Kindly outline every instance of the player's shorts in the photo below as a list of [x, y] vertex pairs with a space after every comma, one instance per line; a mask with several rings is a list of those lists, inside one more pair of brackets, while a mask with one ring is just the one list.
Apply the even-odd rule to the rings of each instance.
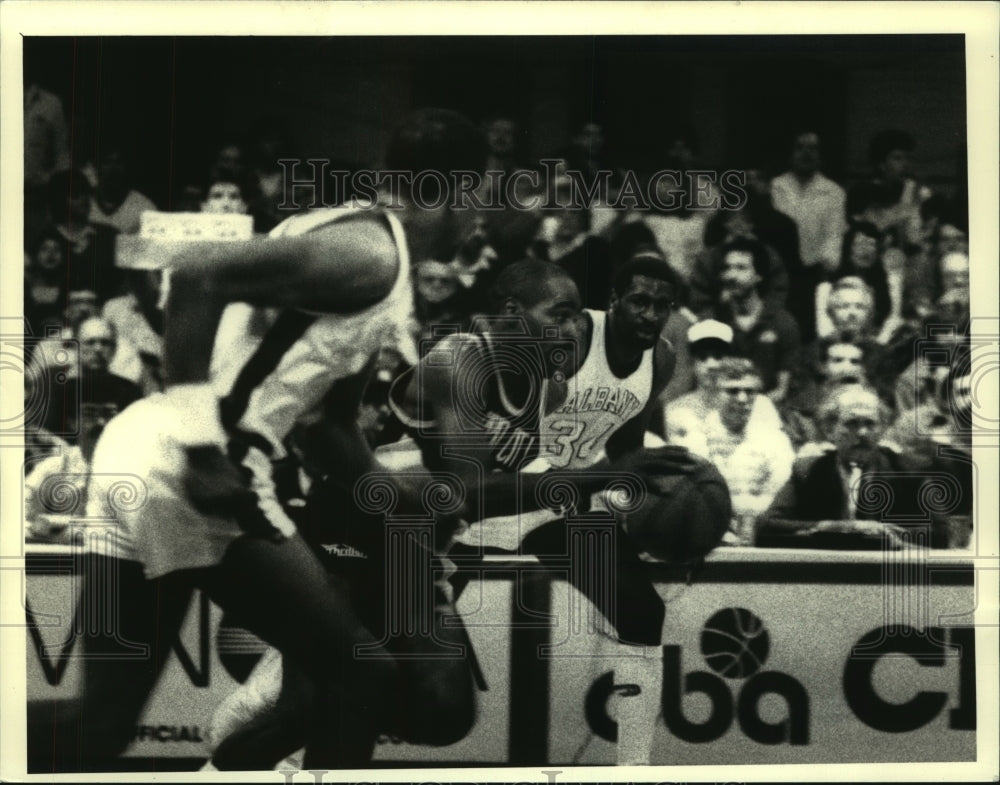
[[[207, 515], [196, 509], [187, 498], [183, 483], [188, 466], [185, 448], [170, 434], [178, 432], [182, 414], [159, 393], [134, 403], [109, 422], [97, 444], [92, 462], [87, 507], [88, 525], [101, 525], [97, 519], [105, 519], [110, 527], [107, 537], [87, 539], [98, 542], [104, 554], [141, 562], [147, 580], [178, 570], [209, 567], [219, 563], [231, 543], [245, 533], [236, 518]], [[250, 473], [250, 486], [257, 497], [256, 511], [284, 536], [293, 536], [297, 527], [284, 512], [276, 496], [270, 459], [253, 446], [246, 449], [241, 463]]]

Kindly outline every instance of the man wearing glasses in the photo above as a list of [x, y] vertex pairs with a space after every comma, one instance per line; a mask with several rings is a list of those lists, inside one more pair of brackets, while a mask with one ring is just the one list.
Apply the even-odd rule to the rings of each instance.
[[750, 428], [752, 414], [761, 396], [761, 377], [751, 360], [727, 356], [721, 360], [714, 372], [718, 397], [717, 410], [708, 416], [706, 424], [705, 456], [713, 463], [726, 480], [732, 500], [733, 524], [723, 541], [732, 544], [753, 545], [755, 520], [767, 507], [791, 474], [794, 452], [790, 440], [781, 429], [779, 421], [758, 418]]
[[[947, 499], [954, 498], [956, 507], [961, 500], [961, 491], [950, 473], [938, 466], [915, 468], [909, 458], [881, 442], [889, 414], [874, 389], [860, 385], [846, 385], [832, 392], [820, 408], [819, 422], [833, 448], [821, 455], [799, 458], [793, 469], [792, 475], [763, 516], [758, 531], [758, 543], [788, 546], [798, 543], [807, 547], [864, 547], [865, 541], [877, 548], [885, 537], [889, 547], [900, 547], [906, 541], [933, 547], [948, 547]], [[927, 507], [935, 493], [942, 503]], [[894, 521], [906, 521], [905, 527]]]

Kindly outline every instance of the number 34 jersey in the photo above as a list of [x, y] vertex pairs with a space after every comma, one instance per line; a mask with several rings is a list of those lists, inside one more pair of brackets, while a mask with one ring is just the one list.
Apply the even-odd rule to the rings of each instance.
[[607, 313], [587, 309], [593, 325], [589, 350], [578, 372], [567, 380], [566, 400], [542, 416], [540, 426], [541, 456], [554, 468], [580, 469], [595, 464], [604, 456], [604, 448], [611, 436], [645, 407], [652, 390], [654, 348], [645, 351], [637, 369], [625, 378], [617, 378], [609, 367], [606, 349]]

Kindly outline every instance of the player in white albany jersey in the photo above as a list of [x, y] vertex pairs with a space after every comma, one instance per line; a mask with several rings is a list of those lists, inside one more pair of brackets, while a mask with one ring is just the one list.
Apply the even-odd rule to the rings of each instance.
[[551, 467], [576, 469], [594, 465], [605, 457], [614, 458], [641, 446], [655, 404], [672, 375], [675, 358], [671, 345], [660, 334], [669, 315], [677, 283], [660, 255], [648, 252], [639, 254], [626, 262], [616, 276], [608, 311], [584, 310], [583, 315], [587, 325], [575, 368], [567, 369], [568, 379], [563, 386], [551, 383], [552, 390], [541, 424], [542, 456]]
[[[373, 466], [355, 420], [358, 403], [379, 348], [392, 345], [412, 359], [410, 263], [425, 258], [450, 258], [476, 225], [477, 214], [452, 200], [467, 195], [447, 193], [430, 210], [404, 191], [390, 210], [319, 212], [289, 220], [266, 239], [179, 251], [170, 258], [171, 290], [166, 312], [166, 366], [169, 390], [136, 403], [108, 425], [95, 451], [88, 514], [107, 521], [88, 558], [84, 592], [86, 673], [79, 725], [56, 743], [57, 766], [70, 770], [105, 770], [131, 739], [136, 721], [167, 657], [194, 588], [199, 587], [240, 623], [279, 649], [315, 686], [300, 716], [308, 768], [361, 766], [369, 759], [376, 734], [404, 690], [392, 654], [355, 659], [357, 645], [377, 654], [380, 644], [355, 614], [349, 598], [331, 580], [278, 501], [270, 469], [293, 426], [314, 416], [324, 399], [339, 390], [344, 401], [329, 452], [331, 470], [346, 467], [357, 477]], [[483, 170], [486, 150], [480, 131], [465, 118], [445, 110], [424, 110], [409, 117], [392, 139], [386, 161], [388, 169], [445, 174], [433, 182], [447, 185], [449, 172]], [[236, 362], [221, 362], [214, 386], [208, 379], [221, 315], [232, 302], [280, 310], [268, 329], [250, 339]], [[445, 709], [471, 718], [471, 687], [449, 683], [423, 702], [432, 711], [441, 695]], [[220, 351], [238, 344], [249, 311], [231, 308], [219, 336]], [[122, 505], [111, 482], [126, 473], [137, 479], [134, 503]]]
[[[391, 398], [392, 407], [419, 447], [423, 463], [429, 470], [454, 472], [465, 481], [471, 514], [468, 527], [457, 535], [455, 554], [482, 547], [540, 555], [565, 546], [565, 522], [539, 501], [538, 485], [549, 485], [559, 476], [576, 485], [585, 498], [602, 488], [615, 473], [629, 472], [628, 458], [641, 450], [653, 410], [671, 375], [675, 358], [671, 345], [660, 337], [676, 291], [676, 280], [661, 256], [639, 255], [621, 266], [606, 313], [581, 310], [578, 290], [569, 275], [555, 264], [533, 261], [518, 262], [500, 273], [494, 287], [495, 310], [499, 315], [482, 334], [456, 334], [437, 344], [414, 371], [396, 380]], [[616, 597], [621, 609], [600, 607], [606, 616], [619, 619], [622, 640], [655, 645], [660, 639], [664, 607], [652, 587], [644, 586], [633, 592], [622, 586]], [[686, 450], [668, 451], [659, 458], [678, 472], [686, 471]], [[621, 553], [636, 554], [623, 543]]]

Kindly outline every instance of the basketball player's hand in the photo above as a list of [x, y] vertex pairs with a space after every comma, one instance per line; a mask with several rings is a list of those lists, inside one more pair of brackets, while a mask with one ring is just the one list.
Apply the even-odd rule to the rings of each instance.
[[627, 472], [647, 473], [658, 475], [689, 474], [697, 468], [698, 464], [697, 460], [687, 448], [677, 445], [666, 445], [656, 448], [645, 448], [630, 453], [612, 465], [612, 469]]
[[801, 532], [803, 534], [821, 533], [825, 532], [855, 534], [865, 537], [878, 538], [885, 537], [890, 546], [897, 549], [904, 546], [906, 529], [894, 524], [871, 520], [824, 520]]

